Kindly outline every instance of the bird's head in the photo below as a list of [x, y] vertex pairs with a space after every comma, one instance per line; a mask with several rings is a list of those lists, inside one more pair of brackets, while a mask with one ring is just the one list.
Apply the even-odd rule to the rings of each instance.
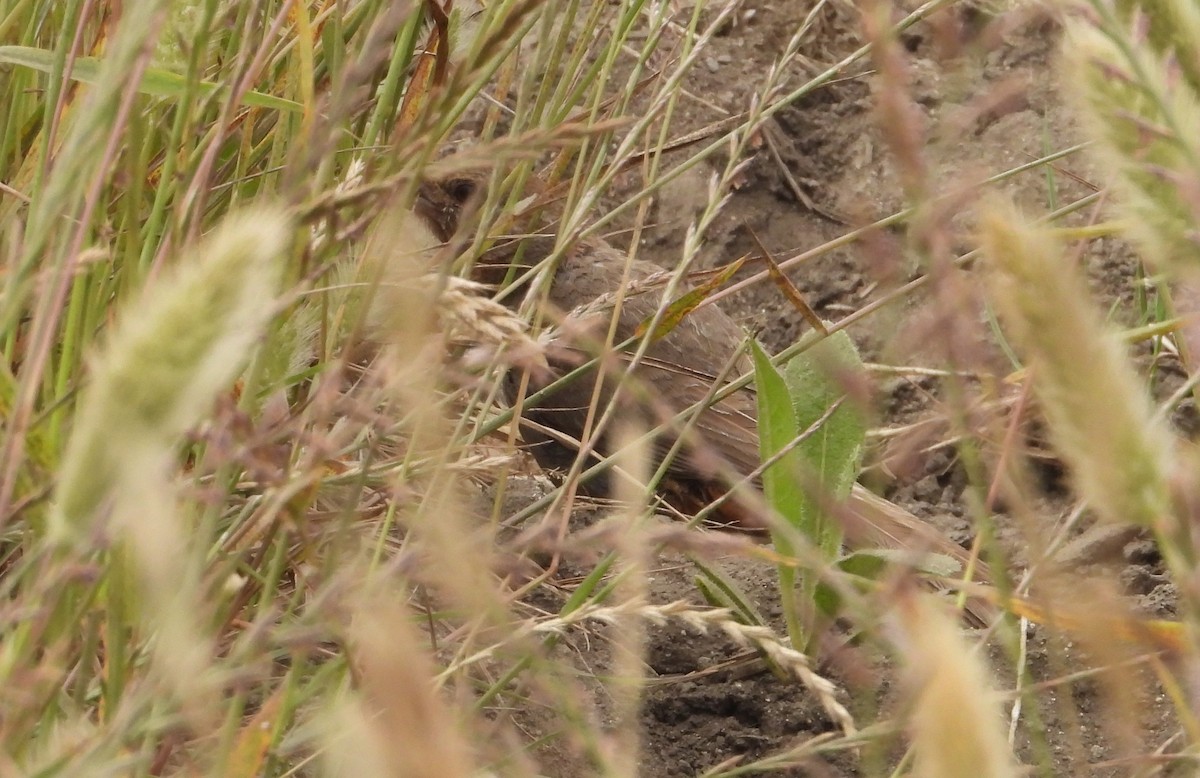
[[[507, 235], [498, 235], [493, 243], [473, 259], [472, 279], [482, 283], [500, 285], [506, 281], [513, 266], [527, 267], [551, 252], [555, 244], [554, 217], [558, 212], [555, 202], [541, 203], [547, 193], [545, 187], [538, 178], [532, 176], [524, 182], [529, 199], [520, 215], [506, 214], [498, 221], [506, 227]], [[435, 239], [444, 244], [448, 243], [462, 230], [471, 228], [475, 211], [481, 207], [488, 195], [492, 177], [490, 169], [460, 172], [426, 179], [419, 187], [413, 209]]]
[[464, 214], [472, 207], [476, 206], [485, 195], [489, 174], [481, 171], [458, 172], [445, 178], [427, 180], [420, 185], [414, 206], [416, 213], [424, 219], [436, 237], [443, 242], [449, 241], [458, 230]]

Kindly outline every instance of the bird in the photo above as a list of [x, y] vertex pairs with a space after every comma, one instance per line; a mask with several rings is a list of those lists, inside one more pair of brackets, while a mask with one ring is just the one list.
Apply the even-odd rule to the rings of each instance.
[[[740, 388], [715, 401], [709, 399], [722, 375], [731, 380], [750, 371], [751, 364], [745, 349], [746, 333], [724, 310], [710, 304], [691, 311], [660, 337], [653, 339], [628, 377], [623, 376], [637, 343], [616, 352], [616, 364], [607, 369], [593, 370], [522, 410], [522, 436], [535, 460], [547, 471], [567, 471], [579, 454], [574, 442], [585, 439], [592, 400], [600, 411], [617, 401], [623, 420], [657, 431], [650, 443], [652, 468], [668, 461], [657, 490], [664, 501], [682, 515], [691, 515], [718, 500], [708, 524], [760, 535], [768, 528], [757, 505], [730, 492], [738, 486], [760, 488], [762, 480], [753, 475], [760, 464], [756, 396], [751, 388]], [[593, 331], [577, 334], [574, 346], [560, 347], [548, 353], [549, 375], [527, 379], [527, 395], [542, 390], [598, 352], [611, 319], [616, 314], [614, 344], [625, 343], [667, 303], [667, 273], [652, 262], [630, 257], [601, 238], [584, 238], [566, 247], [557, 265], [544, 302]], [[450, 241], [458, 232], [466, 214], [487, 185], [488, 175], [476, 172], [425, 182], [418, 191], [416, 209], [439, 240]], [[527, 270], [554, 251], [554, 236], [540, 231], [521, 240], [502, 240], [477, 259], [473, 279], [498, 284], [516, 263]], [[588, 494], [607, 497], [613, 490], [613, 475], [602, 473], [580, 486]], [[613, 435], [607, 430], [599, 434], [594, 451], [603, 458], [614, 452]], [[682, 435], [670, 419], [695, 406], [689, 433]], [[506, 380], [510, 396], [516, 392], [517, 377], [510, 373]], [[626, 289], [617, 310], [617, 289]]]
[[[665, 271], [653, 262], [631, 257], [599, 237], [574, 240], [561, 253], [543, 302], [577, 318], [590, 310], [606, 327], [616, 313], [614, 345], [632, 343], [618, 350], [615, 369], [591, 369], [538, 403], [521, 409], [522, 437], [537, 462], [547, 471], [565, 471], [577, 458], [593, 401], [600, 410], [617, 401], [624, 417], [658, 429], [650, 445], [652, 468], [668, 462], [657, 488], [660, 497], [677, 512], [689, 516], [711, 505], [708, 524], [762, 538], [768, 537], [763, 501], [752, 499], [761, 488], [756, 396], [752, 387], [742, 387], [715, 397], [714, 384], [750, 372], [752, 365], [746, 351], [747, 332], [718, 305], [698, 306], [649, 344], [623, 384], [620, 377], [637, 350], [639, 329], [666, 303]], [[920, 518], [856, 484], [840, 517], [848, 540], [858, 546], [947, 555], [974, 572], [973, 582], [988, 580], [987, 566]], [[467, 227], [468, 217], [486, 197], [491, 174], [486, 170], [429, 178], [418, 187], [414, 209], [438, 240], [450, 244]], [[500, 238], [475, 259], [473, 278], [496, 285], [540, 263], [556, 249], [552, 208], [533, 231], [513, 238]], [[548, 375], [527, 377], [527, 395], [546, 387], [596, 354], [594, 348], [566, 348], [548, 354]], [[698, 409], [681, 444], [679, 428], [664, 422], [691, 408]], [[978, 600], [966, 606], [975, 623], [986, 623], [994, 610]], [[603, 497], [613, 489], [611, 476], [584, 485], [588, 493]], [[593, 446], [600, 456], [612, 455], [614, 441], [603, 431]], [[512, 370], [505, 378], [510, 401], [521, 382]], [[535, 180], [531, 187], [539, 200], [546, 187]], [[613, 309], [622, 285], [625, 292], [618, 312]], [[603, 344], [603, 328], [595, 338]]]

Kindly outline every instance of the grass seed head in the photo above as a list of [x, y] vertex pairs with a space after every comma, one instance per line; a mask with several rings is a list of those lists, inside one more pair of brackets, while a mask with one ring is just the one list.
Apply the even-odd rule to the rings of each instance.
[[992, 264], [991, 293], [1009, 331], [1033, 369], [1034, 390], [1049, 423], [1051, 439], [1071, 468], [1079, 493], [1100, 513], [1111, 520], [1153, 527], [1168, 515], [1167, 466], [1173, 443], [1168, 432], [1154, 420], [1151, 405], [1127, 358], [1123, 344], [1095, 310], [1082, 279], [1062, 250], [1046, 232], [1027, 225], [1012, 207], [992, 205], [982, 219], [982, 248]]
[[1015, 778], [1018, 773], [1002, 728], [998, 697], [979, 655], [962, 638], [955, 624], [930, 597], [908, 588], [898, 593], [897, 607], [892, 612], [896, 641], [904, 662], [903, 673], [907, 693], [912, 705], [908, 721], [916, 758], [916, 768], [913, 774], [934, 778]]
[[154, 477], [127, 463], [157, 459], [155, 452], [170, 452], [184, 433], [202, 419], [220, 391], [227, 389], [244, 365], [271, 317], [280, 279], [280, 256], [286, 247], [291, 228], [280, 210], [263, 208], [228, 218], [215, 232], [182, 258], [172, 273], [153, 285], [135, 304], [127, 306], [105, 349], [94, 360], [91, 384], [80, 401], [76, 424], [64, 457], [51, 524], [52, 533], [63, 539], [84, 533], [95, 511], [125, 480]]
[[[1157, 51], [1150, 45], [1119, 45], [1118, 38], [1135, 34], [1130, 30], [1110, 31], [1082, 18], [1070, 22], [1063, 55], [1068, 82], [1079, 86], [1072, 92], [1091, 136], [1099, 141], [1095, 149], [1105, 168], [1114, 171], [1118, 194], [1115, 206], [1127, 217], [1132, 237], [1140, 244], [1144, 258], [1161, 269], [1193, 275], [1200, 271], [1200, 247], [1196, 225], [1200, 222], [1200, 91], [1179, 58], [1180, 52]], [[1200, 13], [1193, 7], [1185, 10], [1176, 3], [1165, 4], [1176, 9], [1180, 24], [1195, 31], [1187, 53], [1189, 68], [1200, 60]]]

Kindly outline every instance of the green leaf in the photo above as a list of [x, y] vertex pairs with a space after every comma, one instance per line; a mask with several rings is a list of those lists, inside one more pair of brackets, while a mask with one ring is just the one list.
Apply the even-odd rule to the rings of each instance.
[[[783, 374], [792, 401], [799, 431], [804, 432], [820, 421], [820, 426], [798, 446], [798, 451], [818, 479], [811, 485], [822, 494], [839, 501], [847, 499], [860, 471], [867, 428], [865, 416], [845, 396], [846, 381], [863, 372], [863, 363], [853, 342], [844, 331], [838, 331], [822, 339], [787, 364]], [[828, 556], [837, 556], [842, 538], [840, 525], [816, 515], [805, 522], [817, 530], [811, 536]], [[813, 503], [809, 510], [818, 511]]]
[[[158, 68], [147, 68], [138, 87], [139, 93], [159, 97], [178, 98], [187, 94], [188, 82], [184, 75]], [[30, 47], [9, 45], [0, 47], [0, 63], [25, 67], [45, 73], [54, 73], [54, 52]], [[302, 112], [303, 108], [299, 103], [272, 95], [254, 91], [246, 91], [242, 97], [242, 102], [249, 106], [291, 112]], [[74, 62], [69, 78], [82, 83], [97, 83], [102, 61], [93, 57], [79, 57]], [[195, 86], [205, 96], [227, 89], [226, 85], [200, 80]]]
[[743, 624], [758, 626], [766, 625], [766, 621], [747, 596], [735, 583], [720, 571], [693, 555], [690, 559], [700, 573], [693, 579], [696, 586], [709, 604], [715, 607], [728, 608], [736, 617]]
[[849, 336], [840, 331], [823, 339], [788, 363], [781, 373], [759, 345], [753, 344], [759, 416], [760, 454], [764, 462], [785, 450], [803, 433], [808, 436], [764, 472], [764, 491], [768, 501], [788, 522], [817, 544], [831, 561], [839, 555], [841, 539], [840, 526], [823, 519], [814, 497], [820, 495], [839, 500], [847, 498], [860, 470], [867, 425], [860, 411], [847, 401], [843, 390], [845, 374], [862, 371], [862, 362]]
[[927, 575], [944, 578], [954, 576], [962, 571], [962, 563], [950, 556], [938, 553], [926, 553], [916, 558], [911, 550], [879, 548], [858, 550], [838, 560], [837, 565], [842, 571], [855, 576], [874, 580], [890, 565], [901, 565]]
[[[757, 342], [752, 340], [751, 347], [754, 362], [760, 448], [760, 457], [765, 462], [781, 451], [795, 438], [798, 428], [794, 409], [783, 376], [772, 363], [770, 358]], [[798, 469], [800, 462], [796, 451], [792, 450], [763, 472], [763, 490], [768, 505], [790, 525], [813, 537], [805, 523], [809, 515]], [[814, 614], [811, 608], [815, 595], [814, 576], [801, 577], [805, 596], [797, 603], [796, 596], [798, 571], [789, 565], [778, 565], [777, 570], [782, 608], [791, 644], [799, 650], [806, 650], [807, 638], [802, 616]], [[774, 545], [780, 553], [789, 556], [794, 555], [794, 548], [788, 535], [772, 527], [771, 534]]]
[[[946, 578], [958, 574], [963, 567], [957, 560], [944, 554], [928, 553], [915, 560], [911, 551], [883, 548], [858, 550], [839, 559], [836, 564], [839, 570], [852, 576], [866, 580], [877, 580], [891, 565], [902, 565], [928, 575]], [[840, 609], [841, 595], [832, 587], [822, 583], [817, 586], [814, 597], [817, 608], [823, 613], [834, 617]]]
[[858, 577], [871, 580], [876, 580], [895, 558], [887, 549], [868, 549], [854, 552], [845, 556], [838, 560], [837, 567], [845, 573]]
[[[757, 342], [752, 341], [751, 345], [755, 371], [755, 389], [757, 398], [760, 456], [764, 463], [786, 448], [798, 436], [799, 428], [794, 405], [785, 378], [772, 363], [770, 358]], [[807, 523], [806, 497], [801, 481], [801, 463], [798, 452], [794, 448], [763, 472], [764, 494], [769, 505], [791, 525], [815, 540], [814, 528]], [[781, 533], [774, 533], [773, 539], [781, 553], [790, 553], [792, 547]]]
[[[700, 593], [711, 606], [728, 609], [740, 623], [755, 626], [761, 626], [767, 623], [742, 591], [726, 576], [714, 568], [703, 563], [693, 555], [692, 560], [701, 573], [692, 579]], [[768, 667], [780, 680], [786, 681], [791, 677], [791, 673], [785, 670], [768, 655], [760, 650], [760, 654]]]
[[[886, 554], [877, 553], [873, 550], [866, 550], [850, 554], [838, 560], [837, 566], [842, 572], [866, 580], [875, 580], [887, 569], [890, 560]], [[834, 588], [822, 582], [817, 586], [814, 596], [817, 608], [823, 613], [832, 617], [837, 614], [841, 606], [841, 594]]]
[[[824, 338], [779, 371], [759, 344], [753, 342], [761, 460], [774, 461], [763, 473], [764, 494], [769, 505], [788, 523], [816, 545], [826, 560], [833, 564], [841, 552], [842, 526], [822, 513], [822, 500], [845, 500], [856, 481], [861, 464], [867, 425], [861, 413], [845, 398], [846, 373], [862, 371], [862, 361], [847, 334], [839, 332]], [[781, 565], [778, 569], [781, 594], [794, 646], [804, 646], [802, 616], [819, 608], [817, 578]], [[784, 532], [772, 532], [774, 544], [783, 555], [793, 554], [793, 547]], [[801, 600], [792, 603], [798, 578]]]

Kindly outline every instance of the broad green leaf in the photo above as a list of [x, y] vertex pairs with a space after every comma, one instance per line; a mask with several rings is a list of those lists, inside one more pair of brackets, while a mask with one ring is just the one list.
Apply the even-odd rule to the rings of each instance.
[[840, 570], [854, 576], [871, 580], [876, 579], [894, 560], [888, 549], [868, 549], [853, 552], [839, 559], [837, 565]]
[[[913, 567], [919, 572], [938, 577], [950, 577], [960, 572], [963, 566], [956, 560], [944, 554], [930, 553], [923, 555], [914, 561], [912, 552], [898, 549], [866, 549], [856, 551], [839, 559], [836, 564], [839, 570], [857, 578], [876, 581], [884, 571], [896, 564]], [[814, 596], [817, 608], [824, 614], [834, 616], [840, 611], [841, 595], [832, 587], [822, 583], [817, 586]]]
[[765, 462], [793, 444], [802, 433], [808, 436], [764, 473], [764, 491], [771, 505], [793, 526], [819, 545], [828, 559], [835, 559], [840, 549], [840, 533], [836, 525], [821, 520], [812, 490], [820, 490], [821, 495], [840, 500], [848, 496], [860, 469], [867, 424], [858, 410], [846, 401], [837, 373], [862, 370], [862, 363], [852, 342], [845, 333], [839, 332], [825, 338], [794, 359], [780, 372], [756, 343], [754, 351], [759, 417], [760, 455]]
[[[765, 462], [784, 449], [797, 435], [798, 427], [794, 408], [783, 376], [772, 363], [770, 358], [758, 343], [752, 340], [751, 347], [755, 369], [755, 383], [758, 411], [758, 423], [761, 459]], [[805, 523], [812, 513], [807, 508], [799, 470], [799, 453], [793, 449], [763, 472], [763, 490], [768, 504], [789, 524], [814, 539], [814, 528]], [[803, 576], [804, 599], [797, 603], [795, 596], [798, 570], [786, 565], [779, 565], [777, 569], [782, 607], [792, 645], [800, 650], [806, 649], [807, 641], [799, 607], [804, 604], [809, 614], [815, 595], [814, 576]], [[773, 528], [771, 532], [776, 549], [783, 555], [794, 555], [794, 548], [787, 534]]]
[[[183, 97], [188, 88], [187, 78], [180, 74], [158, 68], [147, 68], [138, 87], [139, 93], [159, 97]], [[45, 73], [53, 73], [54, 52], [30, 47], [11, 46], [0, 46], [0, 63], [25, 67]], [[257, 91], [247, 91], [242, 97], [242, 102], [249, 106], [291, 112], [302, 112], [302, 106], [296, 102]], [[81, 57], [74, 61], [70, 78], [81, 83], [96, 83], [102, 64], [100, 59], [92, 57]], [[207, 81], [199, 81], [196, 86], [204, 96], [226, 89], [225, 85]]]
[[[772, 363], [770, 358], [757, 342], [752, 341], [751, 345], [755, 369], [755, 385], [758, 408], [758, 426], [761, 459], [765, 462], [787, 447], [798, 436], [799, 427], [793, 402], [783, 375]], [[803, 487], [798, 453], [793, 449], [763, 473], [764, 494], [769, 504], [790, 524], [814, 540], [813, 526], [806, 523], [805, 493]], [[782, 553], [790, 553], [790, 546], [779, 532], [773, 539]]]
[[905, 549], [892, 549], [880, 548], [858, 550], [838, 561], [838, 567], [847, 573], [867, 578], [875, 578], [885, 566], [901, 565], [931, 576], [945, 578], [958, 575], [962, 570], [962, 563], [947, 554], [928, 552], [916, 557], [912, 551]]
[[[760, 346], [753, 343], [761, 459], [766, 462], [779, 457], [763, 474], [764, 493], [771, 508], [818, 547], [826, 560], [833, 562], [840, 555], [842, 534], [840, 525], [823, 514], [820, 503], [825, 499], [845, 500], [858, 476], [867, 426], [858, 409], [846, 401], [844, 387], [845, 372], [862, 370], [862, 363], [849, 337], [840, 332], [827, 337], [790, 362], [781, 373]], [[811, 614], [814, 607], [819, 607], [816, 577], [781, 566], [778, 571], [781, 592], [794, 646], [803, 647], [801, 609]], [[773, 539], [780, 553], [791, 554], [792, 545], [782, 532], [773, 532]], [[791, 602], [799, 575], [801, 602]]]
[[[820, 426], [796, 448], [810, 469], [807, 477], [818, 476], [811, 485], [826, 496], [839, 501], [848, 497], [860, 471], [867, 426], [863, 413], [845, 398], [845, 379], [863, 370], [863, 363], [850, 337], [842, 330], [819, 340], [815, 345], [792, 360], [784, 367], [783, 376], [792, 400], [799, 431], [803, 432], [819, 422]], [[838, 553], [842, 539], [840, 525], [815, 517], [807, 523], [819, 529], [814, 538], [827, 555], [833, 556]]]
[[[845, 573], [866, 580], [876, 580], [888, 566], [890, 561], [885, 555], [877, 553], [873, 550], [854, 552], [838, 560], [837, 567]], [[820, 612], [832, 617], [841, 610], [841, 594], [834, 588], [822, 582], [817, 586], [814, 596], [816, 606]]]

